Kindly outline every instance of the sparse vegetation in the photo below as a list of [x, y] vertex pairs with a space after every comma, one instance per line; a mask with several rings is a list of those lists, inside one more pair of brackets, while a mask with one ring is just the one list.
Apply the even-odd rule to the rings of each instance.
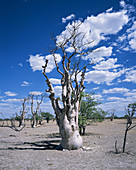
[[131, 103], [133, 104], [129, 104], [126, 109], [126, 113], [125, 117], [127, 121], [126, 123], [126, 127], [124, 137], [123, 148], [123, 152], [124, 154], [125, 150], [127, 135], [128, 131], [134, 128], [135, 126], [136, 128], [136, 124], [133, 125], [133, 119], [134, 115], [136, 112], [136, 103]]

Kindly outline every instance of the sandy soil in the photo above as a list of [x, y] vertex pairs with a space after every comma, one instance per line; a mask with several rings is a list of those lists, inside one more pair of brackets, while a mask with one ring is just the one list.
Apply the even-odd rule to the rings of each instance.
[[46, 123], [40, 127], [33, 129], [29, 126], [25, 127], [21, 132], [17, 132], [8, 127], [0, 127], [0, 169], [9, 170], [11, 169], [16, 170], [24, 169], [29, 170], [78, 170], [82, 169], [87, 170], [93, 170], [97, 169], [104, 170], [136, 170], [136, 127], [128, 132], [126, 149], [126, 153], [115, 154], [115, 149], [114, 147], [116, 139], [118, 141], [117, 146], [120, 151], [122, 147], [125, 127], [125, 120], [114, 120], [112, 123], [110, 120], [106, 120], [101, 123], [94, 123], [88, 126], [86, 130], [87, 134], [83, 138], [85, 148], [89, 147], [89, 150], [85, 150], [81, 149], [75, 151], [71, 151], [65, 150], [61, 151], [54, 148], [58, 145], [60, 141], [60, 137], [58, 132], [58, 128], [55, 122]]

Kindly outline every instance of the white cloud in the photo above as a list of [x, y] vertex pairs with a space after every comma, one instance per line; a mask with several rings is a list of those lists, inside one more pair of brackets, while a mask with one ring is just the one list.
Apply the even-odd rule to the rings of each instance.
[[62, 93], [62, 87], [60, 86], [56, 86], [54, 87], [55, 95], [60, 97]]
[[87, 83], [93, 82], [97, 84], [106, 83], [108, 85], [110, 85], [113, 80], [119, 77], [123, 74], [124, 74], [124, 70], [121, 70], [117, 72], [111, 72], [107, 70], [96, 70], [88, 72], [87, 72], [85, 76], [85, 81], [89, 82]]
[[94, 52], [91, 53], [83, 58], [84, 59], [86, 60], [89, 59], [95, 63], [97, 63], [104, 59], [104, 57], [108, 57], [111, 56], [113, 47], [107, 47], [103, 46], [101, 47], [95, 51], [94, 49]]
[[33, 92], [29, 92], [29, 94], [37, 96], [42, 94], [44, 92], [36, 91], [31, 91]]
[[104, 70], [113, 69], [119, 67], [121, 67], [123, 65], [115, 64], [117, 62], [117, 58], [113, 59], [115, 58], [111, 58], [105, 61], [102, 61], [98, 64], [95, 66], [92, 67], [95, 69], [100, 70]]
[[126, 4], [123, 0], [121, 1], [120, 2], [120, 6], [124, 8], [126, 5]]
[[4, 93], [8, 96], [15, 96], [19, 94], [9, 91], [8, 91]]
[[30, 85], [29, 82], [25, 81], [23, 81], [24, 82], [20, 85], [22, 86], [29, 86]]
[[122, 50], [127, 51], [131, 50], [128, 48], [130, 47], [125, 47], [123, 48], [122, 49]]
[[92, 89], [94, 90], [98, 90], [100, 88], [98, 87], [94, 88]]
[[129, 91], [124, 94], [124, 96], [131, 97], [131, 98], [135, 98], [136, 100], [136, 89], [131, 90], [133, 91]]
[[129, 43], [132, 49], [136, 50], [136, 30], [134, 33], [134, 38], [129, 41]]
[[127, 36], [129, 44], [132, 49], [136, 51], [136, 22], [135, 20], [132, 26], [132, 27], [127, 30], [128, 36]]
[[120, 116], [120, 113], [119, 112], [123, 111], [123, 116], [125, 113], [125, 107], [130, 103], [128, 102], [127, 102], [123, 101], [125, 102], [119, 101], [115, 101], [111, 102], [108, 102], [100, 105], [100, 108], [103, 110], [111, 112], [112, 109], [115, 109], [115, 115], [117, 111]]
[[17, 64], [21, 67], [23, 67], [23, 64], [21, 63]]
[[76, 18], [75, 17], [75, 15], [73, 14], [70, 15], [65, 18], [62, 18], [62, 22], [65, 23], [69, 20]]
[[100, 94], [95, 94], [91, 96], [96, 100], [100, 100], [98, 101], [102, 100], [100, 101], [104, 100], [102, 99], [102, 95]]
[[105, 39], [105, 35], [115, 34], [121, 30], [124, 25], [128, 23], [128, 17], [125, 10], [121, 10], [123, 11], [108, 13], [102, 13], [96, 16], [87, 17], [87, 18], [84, 22], [82, 26], [85, 32], [90, 32], [90, 33], [88, 38], [92, 38], [90, 39], [94, 40], [94, 44], [96, 44], [97, 45], [100, 41]]
[[[105, 12], [100, 14], [96, 16], [93, 16], [87, 17], [81, 25], [79, 29], [79, 32], [85, 33], [86, 35], [83, 42], [85, 43], [94, 40], [94, 42], [90, 44], [90, 47], [97, 45], [102, 40], [107, 40], [107, 36], [109, 35], [118, 33], [123, 27], [124, 25], [128, 23], [128, 17], [126, 13], [128, 11], [124, 10], [122, 10], [118, 12], [105, 13]], [[62, 32], [60, 36], [57, 36], [57, 43], [62, 43], [63, 39], [64, 40], [62, 37], [68, 38], [70, 35], [68, 28], [70, 28], [73, 26], [69, 23], [66, 27], [66, 30]], [[78, 38], [82, 38], [82, 36]]]
[[49, 79], [52, 84], [61, 84], [61, 80], [59, 79], [51, 78]]
[[125, 38], [127, 38], [125, 34], [123, 35], [118, 37], [118, 41], [122, 41], [121, 42], [125, 40], [127, 39]]
[[129, 89], [123, 87], [121, 88], [115, 88], [107, 90], [105, 89], [104, 88], [103, 93], [107, 94], [108, 93], [125, 93], [129, 91]]
[[66, 50], [66, 52], [70, 52], [70, 53], [74, 52], [74, 48], [72, 47], [68, 47]]
[[127, 99], [118, 97], [109, 97], [108, 96], [107, 101], [121, 101], [119, 102], [123, 101], [121, 102], [125, 101], [129, 101]]
[[106, 12], [111, 12], [113, 9], [113, 7], [109, 8], [111, 9], [106, 10]]
[[132, 70], [126, 73], [126, 75], [125, 80], [122, 81], [126, 82], [131, 82], [136, 83], [136, 70]]
[[[38, 54], [34, 56], [32, 55], [30, 55], [30, 57], [28, 61], [29, 61], [30, 65], [31, 66], [33, 71], [37, 71], [37, 70], [41, 71], [43, 68], [41, 67], [45, 65], [45, 60], [48, 59], [48, 64], [46, 70], [47, 73], [51, 72], [55, 67], [54, 57], [51, 55], [47, 55], [46, 57], [44, 56], [40, 56], [40, 54]], [[56, 59], [58, 63], [61, 61], [61, 55], [59, 54], [55, 54]]]
[[10, 103], [8, 102], [13, 103], [20, 102], [22, 100], [20, 99], [2, 99], [2, 102], [5, 102]]
[[1, 108], [2, 107], [9, 106], [9, 104], [7, 103], [0, 103]]
[[[48, 55], [47, 54], [46, 59], [48, 59], [48, 63], [46, 71], [48, 73], [52, 71], [55, 67], [54, 57], [52, 55]], [[60, 62], [62, 58], [60, 54], [55, 54], [56, 60], [58, 64]]]
[[40, 56], [40, 54], [38, 54], [34, 56], [32, 55], [30, 55], [30, 57], [28, 61], [29, 61], [30, 65], [31, 66], [33, 71], [35, 71], [40, 70], [38, 71], [42, 70], [42, 66], [46, 65], [45, 64], [45, 57], [44, 56]]

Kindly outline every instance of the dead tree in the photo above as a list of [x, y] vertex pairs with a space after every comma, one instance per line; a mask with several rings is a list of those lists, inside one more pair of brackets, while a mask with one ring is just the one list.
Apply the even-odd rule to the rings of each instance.
[[113, 121], [114, 119], [115, 113], [115, 109], [112, 109], [111, 116], [110, 115], [110, 120]]
[[125, 132], [124, 137], [123, 148], [123, 152], [124, 154], [125, 150], [127, 135], [128, 131], [134, 128], [135, 126], [136, 128], [136, 123], [134, 126], [132, 120], [134, 115], [136, 112], [136, 103], [132, 103], [134, 104], [129, 104], [126, 109], [127, 116], [126, 114], [126, 116], [127, 120]]
[[27, 113], [29, 109], [27, 108], [26, 110], [26, 107], [29, 101], [29, 100], [28, 96], [27, 98], [21, 99], [22, 103], [22, 109], [20, 110], [20, 114], [19, 116], [16, 112], [16, 118], [18, 118], [19, 122], [19, 127], [24, 126], [25, 126], [25, 118]]
[[[33, 117], [33, 121], [32, 126], [34, 129], [36, 126], [36, 117], [38, 114], [39, 109], [42, 102], [43, 102], [43, 98], [45, 97], [45, 94], [42, 93], [39, 95], [40, 94], [36, 95], [35, 93], [31, 92], [29, 97], [31, 101], [31, 112]], [[35, 101], [36, 106], [35, 107], [35, 112], [34, 109], [34, 96], [36, 99], [36, 103]]]
[[[82, 58], [86, 56], [93, 51], [90, 44], [93, 43], [88, 41], [89, 42], [84, 41], [84, 39], [86, 35], [82, 32], [80, 32], [80, 27], [82, 23], [78, 21], [79, 22], [74, 22], [70, 25], [67, 28], [67, 34], [63, 35], [62, 33], [57, 39], [53, 39], [55, 44], [55, 47], [50, 49], [50, 54], [53, 56], [57, 71], [61, 76], [61, 85], [62, 89], [61, 100], [63, 104], [63, 106], [60, 105], [60, 99], [55, 96], [54, 88], [51, 82], [46, 73], [46, 69], [48, 66], [48, 61], [46, 58], [45, 66], [43, 66], [43, 75], [45, 76], [47, 85], [48, 85], [48, 89], [45, 91], [49, 92], [49, 97], [51, 101], [53, 109], [54, 109], [56, 116], [57, 123], [59, 127], [60, 134], [62, 139], [61, 140], [60, 147], [64, 149], [69, 149], [67, 150], [76, 149], [82, 147], [82, 138], [79, 133], [78, 122], [78, 117], [80, 106], [80, 93], [85, 89], [84, 84], [85, 74], [87, 66], [91, 63], [86, 63], [83, 65], [81, 64]], [[59, 66], [57, 59], [55, 53], [60, 52], [62, 55], [62, 60]], [[68, 52], [68, 48], [72, 48], [72, 52]], [[60, 37], [61, 41], [58, 40]], [[80, 81], [79, 79], [80, 76]]]

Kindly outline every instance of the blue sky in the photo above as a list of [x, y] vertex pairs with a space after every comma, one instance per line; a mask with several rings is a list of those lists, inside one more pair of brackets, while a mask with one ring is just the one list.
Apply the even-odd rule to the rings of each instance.
[[[0, 0], [0, 80], [0, 111], [7, 117], [12, 116], [15, 112], [19, 112], [21, 108], [21, 103], [20, 99], [27, 97], [30, 92], [45, 92], [47, 87], [42, 72], [42, 65], [46, 58], [50, 59], [50, 67], [48, 70], [48, 74], [52, 81], [55, 90], [58, 96], [61, 90], [59, 79], [54, 68], [54, 64], [51, 59], [47, 50], [51, 43], [50, 34], [54, 32], [54, 35], [67, 34], [66, 27], [70, 21], [71, 24], [73, 18], [79, 19], [82, 18], [84, 19], [81, 30], [87, 32], [88, 38], [94, 40], [93, 46], [100, 48], [99, 52], [92, 54], [91, 58], [97, 62], [93, 67], [89, 67], [86, 74], [85, 84], [86, 88], [85, 91], [87, 92], [91, 91], [95, 93], [95, 97], [101, 100], [102, 103], [101, 108], [106, 111], [116, 110], [115, 114], [119, 116], [124, 115], [125, 108], [129, 103], [136, 102], [136, 16], [136, 0], [128, 0], [124, 1], [114, 0], [97, 0], [93, 1], [87, 0], [82, 1], [80, 0], [76, 1], [70, 0], [68, 1], [54, 0]], [[49, 100], [47, 97], [41, 107], [42, 111], [48, 111], [53, 113]], [[58, 62], [61, 62], [61, 55], [58, 54]]]

